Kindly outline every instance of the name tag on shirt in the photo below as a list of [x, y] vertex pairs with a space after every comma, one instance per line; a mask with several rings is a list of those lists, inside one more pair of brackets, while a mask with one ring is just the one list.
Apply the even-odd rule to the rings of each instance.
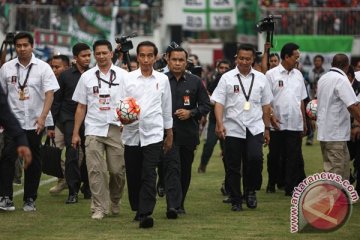
[[17, 76], [12, 76], [11, 79], [11, 84], [16, 84], [17, 82]]
[[279, 80], [278, 83], [280, 88], [282, 88], [284, 85], [283, 81], [281, 80]]
[[99, 108], [101, 111], [105, 111], [110, 110], [110, 93], [109, 89], [104, 89], [106, 90], [100, 90], [99, 95]]
[[190, 96], [185, 96], [183, 97], [184, 101], [184, 106], [189, 106], [190, 104]]
[[240, 92], [239, 89], [239, 85], [234, 85], [234, 93], [239, 93]]

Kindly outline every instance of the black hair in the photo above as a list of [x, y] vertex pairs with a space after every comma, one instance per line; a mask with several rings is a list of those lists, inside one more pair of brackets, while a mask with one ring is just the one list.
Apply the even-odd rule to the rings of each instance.
[[186, 56], [186, 59], [188, 59], [188, 55], [187, 51], [183, 48], [179, 46], [178, 47], [169, 49], [169, 51], [167, 53], [170, 59], [170, 56], [173, 51], [174, 52], [184, 52]]
[[61, 54], [59, 55], [54, 55], [52, 59], [52, 60], [57, 59], [61, 60], [64, 64], [65, 63], [66, 66], [70, 66], [70, 61], [68, 56]]
[[321, 55], [315, 55], [313, 59], [314, 62], [316, 58], [320, 58], [323, 63], [324, 61], [324, 57]]
[[280, 55], [282, 60], [285, 60], [286, 54], [289, 58], [290, 57], [293, 55], [293, 51], [298, 50], [299, 48], [299, 46], [297, 44], [293, 43], [288, 43], [286, 44], [282, 47]]
[[99, 40], [98, 40], [94, 42], [93, 47], [93, 51], [95, 52], [96, 47], [105, 45], [106, 46], [107, 46], [110, 51], [112, 51], [112, 47], [111, 43], [107, 40], [103, 39]]
[[82, 43], [77, 43], [73, 46], [72, 50], [73, 56], [77, 56], [81, 53], [79, 52], [86, 50], [90, 50], [90, 46], [86, 45], [88, 44]]
[[349, 65], [349, 59], [346, 54], [339, 53], [334, 56], [332, 61], [331, 66], [334, 67], [338, 68], [342, 70]]
[[276, 57], [279, 61], [280, 59], [280, 57], [278, 53], [271, 53], [269, 57], [271, 57], [269, 58]]
[[33, 37], [30, 33], [26, 32], [21, 32], [17, 33], [14, 37], [13, 42], [15, 46], [17, 41], [17, 40], [27, 38], [30, 44], [33, 46], [34, 42], [34, 38]]
[[136, 51], [138, 55], [139, 53], [140, 47], [146, 46], [153, 47], [154, 51], [154, 55], [157, 56], [158, 54], [158, 49], [154, 43], [150, 41], [142, 41], [144, 42], [140, 42], [137, 46]]
[[219, 67], [221, 63], [222, 64], [228, 64], [230, 67], [231, 64], [229, 63], [231, 62], [226, 59], [222, 59], [220, 60], [216, 63], [216, 67]]
[[253, 54], [254, 59], [255, 59], [257, 55], [256, 52], [255, 48], [252, 45], [248, 44], [242, 44], [238, 47], [237, 51], [237, 55], [238, 54], [240, 50], [249, 51], [251, 51]]

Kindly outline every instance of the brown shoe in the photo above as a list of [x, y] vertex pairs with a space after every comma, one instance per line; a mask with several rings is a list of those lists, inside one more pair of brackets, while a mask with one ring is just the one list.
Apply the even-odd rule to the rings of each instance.
[[49, 189], [49, 193], [54, 194], [58, 194], [62, 192], [63, 190], [68, 188], [66, 181], [64, 178], [59, 178], [58, 181], [57, 185], [56, 185], [53, 187]]

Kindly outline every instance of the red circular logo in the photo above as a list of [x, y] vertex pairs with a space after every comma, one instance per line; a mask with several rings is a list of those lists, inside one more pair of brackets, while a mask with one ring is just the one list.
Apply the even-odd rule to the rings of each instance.
[[326, 231], [332, 231], [342, 226], [346, 221], [350, 215], [351, 207], [349, 198], [343, 190], [330, 182], [319, 182], [319, 183], [307, 189], [306, 188], [302, 202], [302, 209], [303, 215], [308, 224], [315, 228], [319, 230]]

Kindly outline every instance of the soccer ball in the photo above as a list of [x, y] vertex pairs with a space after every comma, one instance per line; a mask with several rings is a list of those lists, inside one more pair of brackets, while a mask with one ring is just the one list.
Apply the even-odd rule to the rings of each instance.
[[312, 100], [307, 104], [306, 109], [306, 113], [309, 118], [313, 120], [316, 120], [317, 118], [317, 99], [314, 99]]
[[140, 111], [140, 107], [136, 100], [132, 97], [126, 97], [117, 104], [116, 111], [116, 115], [117, 119], [121, 121], [122, 124], [129, 124], [135, 122], [139, 117]]

